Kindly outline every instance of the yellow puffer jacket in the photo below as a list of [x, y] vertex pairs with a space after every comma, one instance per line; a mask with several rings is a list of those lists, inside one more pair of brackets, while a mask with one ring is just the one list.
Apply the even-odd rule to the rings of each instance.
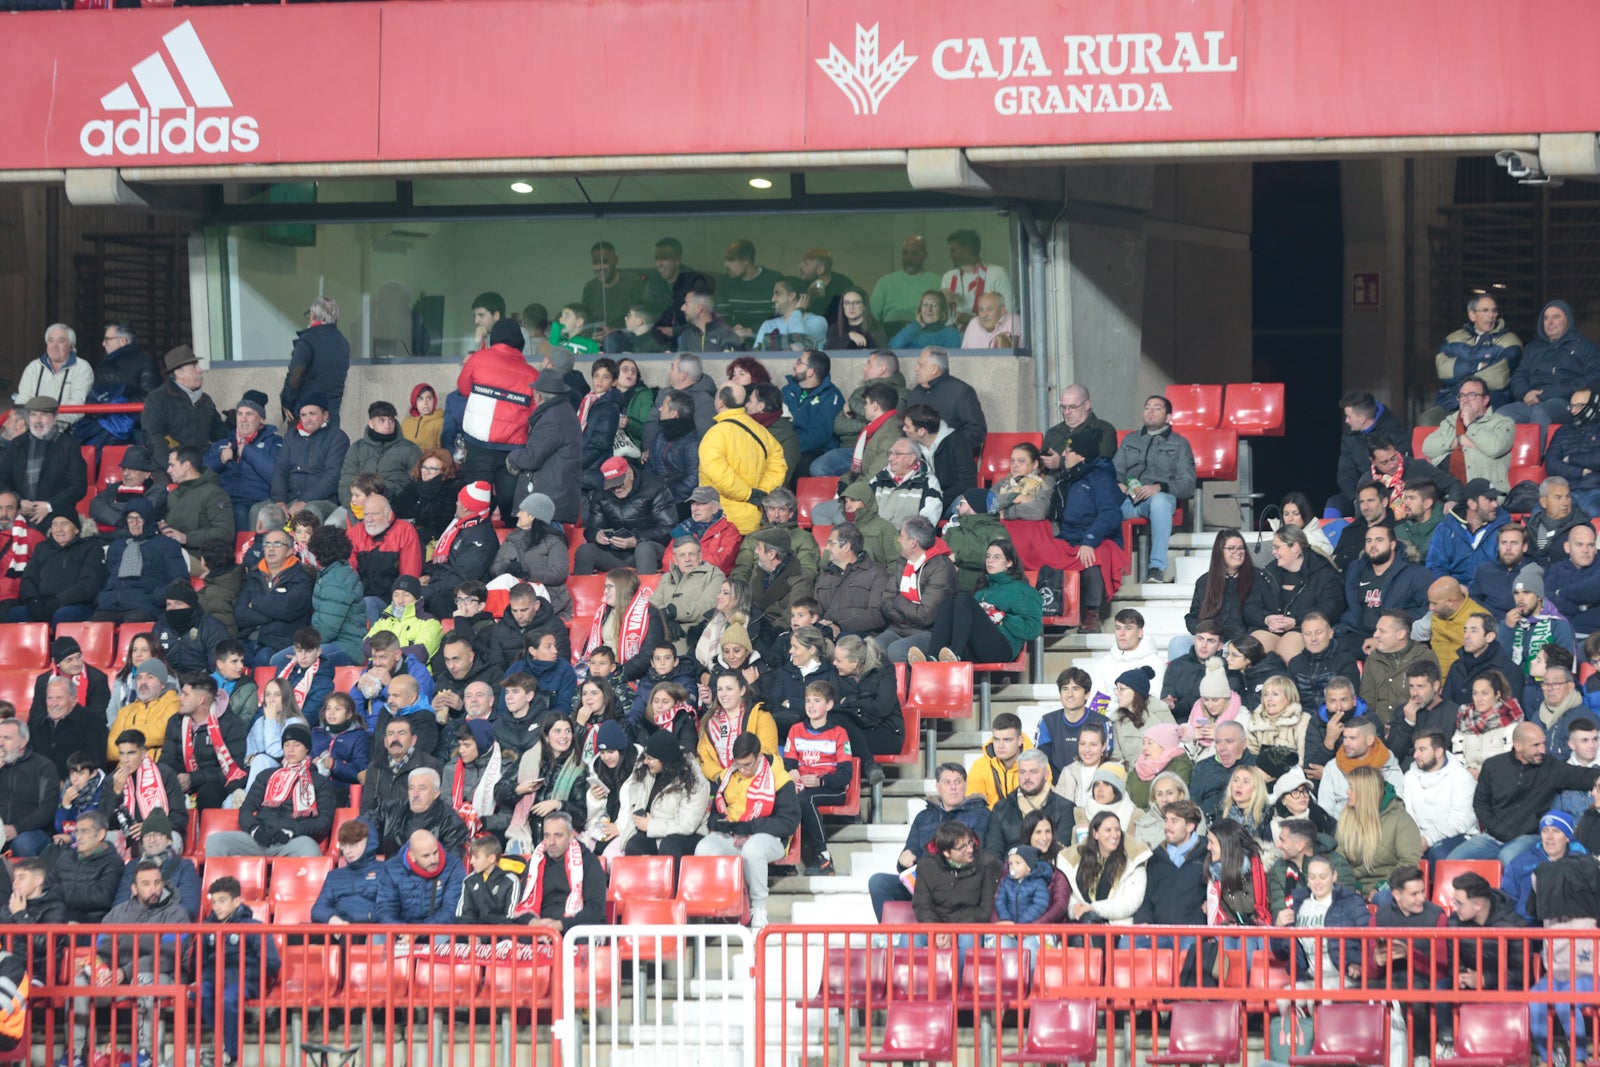
[[749, 502], [752, 490], [770, 492], [783, 484], [788, 469], [781, 447], [769, 432], [739, 408], [719, 412], [699, 444], [700, 481], [718, 490], [726, 516], [742, 534], [747, 535], [759, 528], [762, 512]]

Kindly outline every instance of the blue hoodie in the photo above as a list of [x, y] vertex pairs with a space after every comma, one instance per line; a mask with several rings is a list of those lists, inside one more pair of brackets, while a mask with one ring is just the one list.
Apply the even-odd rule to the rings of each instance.
[[[1538, 920], [1529, 914], [1529, 902], [1534, 890], [1533, 875], [1536, 867], [1551, 860], [1541, 843], [1517, 855], [1505, 866], [1500, 889], [1514, 900], [1517, 913], [1531, 926], [1540, 925]], [[1588, 855], [1587, 850], [1575, 840], [1568, 840], [1568, 855]]]
[[[1521, 363], [1511, 378], [1511, 395], [1518, 403], [1529, 390], [1542, 390], [1541, 401], [1567, 400], [1574, 391], [1600, 379], [1600, 348], [1580, 333], [1571, 306], [1562, 300], [1552, 300], [1541, 309], [1538, 325], [1538, 339], [1527, 345]], [[1559, 338], [1548, 337], [1543, 322], [1544, 312], [1553, 307], [1561, 310], [1567, 317], [1567, 329]]]
[[510, 664], [505, 676], [521, 672], [534, 676], [539, 691], [549, 695], [551, 709], [565, 709], [571, 707], [578, 685], [575, 669], [567, 662], [559, 658], [553, 661], [539, 661], [527, 656]]

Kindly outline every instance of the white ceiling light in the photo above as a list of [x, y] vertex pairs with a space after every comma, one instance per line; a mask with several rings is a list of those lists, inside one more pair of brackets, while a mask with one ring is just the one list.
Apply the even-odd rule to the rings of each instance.
[[517, 181], [510, 184], [510, 188], [514, 193], [521, 194], [529, 194], [533, 192], [533, 185], [525, 181]]
[[773, 184], [771, 180], [759, 177], [749, 179], [748, 184], [753, 188], [760, 190], [768, 190], [772, 188]]

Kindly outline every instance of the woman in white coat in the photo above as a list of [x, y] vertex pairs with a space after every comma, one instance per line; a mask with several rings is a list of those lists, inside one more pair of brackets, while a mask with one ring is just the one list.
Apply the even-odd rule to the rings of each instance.
[[686, 755], [671, 733], [659, 730], [646, 741], [644, 756], [633, 778], [640, 784], [638, 802], [624, 817], [633, 830], [623, 849], [626, 855], [692, 855], [702, 836], [698, 831], [710, 804], [710, 786], [700, 769], [698, 760]]
[[1107, 810], [1097, 813], [1090, 822], [1088, 835], [1083, 843], [1063, 851], [1057, 863], [1067, 875], [1073, 893], [1067, 914], [1073, 922], [1090, 923], [1131, 924], [1133, 916], [1143, 902], [1146, 888], [1145, 865], [1151, 853], [1138, 838], [1125, 838], [1121, 821], [1115, 813]]

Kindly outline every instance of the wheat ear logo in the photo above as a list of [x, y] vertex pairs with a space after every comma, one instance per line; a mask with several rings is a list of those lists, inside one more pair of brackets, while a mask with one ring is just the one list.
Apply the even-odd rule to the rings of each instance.
[[828, 57], [815, 61], [849, 100], [855, 115], [874, 115], [878, 113], [882, 100], [915, 63], [918, 57], [905, 55], [904, 41], [900, 42], [880, 62], [879, 57], [879, 24], [866, 29], [857, 23], [856, 28], [854, 63], [850, 61], [830, 42]]

